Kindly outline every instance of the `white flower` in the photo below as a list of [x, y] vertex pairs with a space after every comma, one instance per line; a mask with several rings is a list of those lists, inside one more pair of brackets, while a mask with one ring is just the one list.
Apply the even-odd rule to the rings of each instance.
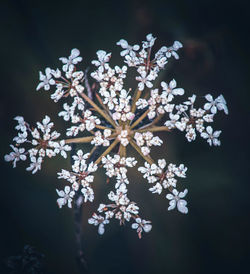
[[42, 123], [38, 122], [37, 121], [37, 126], [44, 134], [48, 134], [53, 126], [54, 126], [54, 123], [52, 122], [50, 122], [50, 117], [46, 115], [44, 119], [43, 118]]
[[4, 156], [5, 161], [10, 162], [8, 161], [13, 161], [13, 166], [15, 169], [16, 165], [16, 162], [20, 160], [25, 161], [27, 157], [26, 157], [25, 153], [25, 149], [23, 148], [17, 148], [12, 145], [9, 146], [14, 150], [9, 154]]
[[179, 55], [175, 52], [178, 50], [183, 47], [182, 43], [178, 42], [180, 41], [175, 41], [172, 47], [167, 48], [166, 57], [169, 58], [172, 56], [176, 59], [178, 60], [179, 59]]
[[109, 92], [105, 92], [104, 94], [104, 98], [105, 97], [103, 102], [104, 104], [108, 104], [108, 108], [111, 110], [113, 110], [114, 106], [119, 103], [118, 102], [118, 101], [116, 97], [116, 93], [113, 91], [112, 90], [109, 94]]
[[141, 234], [143, 230], [146, 232], [146, 233], [151, 231], [152, 227], [152, 226], [150, 221], [143, 220], [140, 218], [136, 218], [135, 220], [136, 222], [131, 225], [132, 229], [136, 229], [136, 230], [138, 234], [139, 238], [141, 238]]
[[151, 82], [153, 79], [151, 75], [149, 75], [151, 74], [147, 75], [146, 71], [143, 71], [141, 74], [141, 76], [138, 76], [137, 75], [136, 80], [140, 82], [138, 85], [139, 90], [142, 90], [140, 91], [144, 90], [145, 86], [145, 84], [148, 88], [152, 88], [153, 86], [153, 84]]
[[208, 126], [206, 129], [207, 132], [202, 132], [201, 135], [202, 138], [207, 139], [207, 141], [211, 147], [212, 145], [216, 146], [220, 146], [221, 143], [220, 140], [218, 140], [219, 135], [220, 137], [221, 131], [217, 131], [213, 132], [213, 130], [211, 126]]
[[18, 144], [19, 144], [23, 143], [27, 141], [27, 135], [28, 137], [27, 131], [22, 131], [24, 132], [20, 132], [19, 131], [18, 136], [14, 137], [13, 140], [14, 141]]
[[66, 144], [65, 146], [65, 142], [66, 141], [62, 140], [59, 142], [54, 142], [49, 144], [54, 148], [54, 152], [57, 154], [60, 153], [62, 157], [64, 157], [66, 160], [67, 156], [66, 151], [70, 151], [71, 150], [71, 146], [70, 146]]
[[217, 112], [217, 107], [220, 110], [224, 110], [225, 114], [228, 114], [228, 110], [225, 99], [224, 99], [223, 95], [221, 95], [214, 100], [212, 95], [211, 94], [207, 94], [205, 97], [208, 102], [208, 103], [205, 104], [204, 107], [205, 110], [210, 110], [212, 114], [216, 114]]
[[151, 193], [156, 193], [161, 194], [162, 190], [162, 185], [159, 183], [157, 183], [157, 184], [150, 188], [149, 191], [153, 192]]
[[68, 58], [64, 57], [59, 58], [60, 62], [61, 60], [64, 65], [63, 66], [63, 70], [64, 72], [68, 72], [68, 71], [72, 72], [74, 68], [75, 67], [73, 66], [82, 61], [82, 57], [78, 56], [80, 55], [80, 51], [77, 49], [75, 48], [71, 50], [71, 54]]
[[170, 81], [169, 86], [166, 82], [162, 81], [161, 83], [162, 89], [163, 87], [163, 92], [165, 92], [169, 102], [175, 97], [173, 96], [179, 95], [183, 95], [184, 93], [184, 89], [180, 88], [176, 88], [177, 84], [175, 80], [173, 79], [174, 80]]
[[187, 167], [186, 167], [182, 164], [180, 164], [178, 168], [176, 168], [174, 172], [175, 172], [175, 174], [179, 177], [186, 178], [186, 175]]
[[90, 187], [85, 187], [87, 188], [82, 188], [81, 191], [84, 196], [84, 202], [87, 202], [89, 200], [91, 203], [94, 199], [94, 192], [92, 188]]
[[60, 191], [56, 189], [57, 193], [58, 194], [60, 198], [58, 199], [57, 200], [57, 201], [59, 208], [62, 208], [62, 206], [66, 205], [67, 203], [69, 208], [72, 208], [72, 198], [74, 197], [75, 193], [73, 190], [72, 192], [69, 186], [65, 186], [64, 190], [65, 191], [61, 190]]
[[22, 130], [20, 131], [25, 132], [27, 130], [27, 126], [26, 122], [25, 122], [23, 117], [21, 116], [17, 116], [13, 119], [15, 120], [19, 123], [18, 124], [15, 128], [17, 130]]
[[221, 95], [217, 97], [216, 100], [217, 104], [217, 108], [220, 110], [224, 110], [225, 114], [229, 115], [228, 114], [228, 111], [227, 104], [224, 97], [222, 96], [224, 95]]
[[41, 89], [43, 86], [44, 90], [50, 90], [50, 85], [55, 85], [55, 81], [52, 77], [51, 73], [51, 69], [50, 68], [46, 68], [45, 71], [45, 76], [40, 70], [39, 75], [40, 75], [39, 78], [41, 82], [38, 85], [36, 89], [37, 90]]
[[146, 178], [147, 178], [152, 175], [159, 174], [160, 174], [162, 170], [158, 168], [156, 164], [154, 164], [150, 165], [150, 164], [146, 162], [144, 163], [145, 167], [139, 167], [138, 170], [139, 171], [144, 174], [143, 177]]
[[88, 219], [88, 223], [91, 224], [95, 225], [96, 227], [98, 224], [98, 232], [101, 236], [105, 232], [104, 225], [109, 223], [109, 220], [105, 219], [100, 215], [97, 215], [95, 212], [92, 216], [92, 218]]
[[135, 56], [135, 52], [133, 51], [138, 51], [140, 47], [139, 46], [139, 45], [130, 46], [126, 40], [122, 39], [120, 41], [116, 43], [116, 44], [121, 46], [124, 50], [119, 54], [122, 56], [126, 56], [124, 55], [130, 54], [131, 56]]
[[172, 210], [173, 209], [177, 206], [178, 211], [180, 211], [182, 213], [187, 214], [188, 212], [188, 208], [186, 207], [187, 203], [186, 201], [181, 198], [184, 198], [188, 192], [188, 190], [186, 189], [182, 192], [179, 193], [175, 188], [172, 192], [172, 194], [167, 194], [166, 197], [169, 201], [170, 199], [168, 210]]
[[61, 115], [65, 121], [69, 121], [69, 120], [73, 113], [72, 110], [72, 108], [66, 103], [63, 104], [64, 111], [59, 112], [58, 116], [60, 117]]
[[31, 157], [30, 159], [31, 161], [30, 166], [27, 168], [25, 169], [28, 171], [32, 171], [32, 174], [36, 173], [37, 171], [41, 169], [42, 157], [34, 158], [36, 157]]
[[[94, 65], [99, 67], [99, 66], [103, 68], [104, 65], [108, 62], [109, 62], [109, 61], [111, 57], [111, 53], [106, 53], [106, 51], [100, 50], [96, 52], [98, 59], [99, 60], [94, 60], [93, 59], [92, 64], [94, 64]], [[104, 69], [100, 70], [103, 71], [103, 70]]]
[[195, 140], [196, 138], [196, 133], [194, 128], [190, 125], [190, 127], [187, 127], [186, 130], [187, 132], [185, 136], [187, 138], [188, 142], [191, 142]]
[[145, 49], [153, 46], [156, 39], [156, 38], [151, 35], [153, 34], [149, 34], [146, 36], [146, 40], [148, 41], [143, 41], [143, 48]]

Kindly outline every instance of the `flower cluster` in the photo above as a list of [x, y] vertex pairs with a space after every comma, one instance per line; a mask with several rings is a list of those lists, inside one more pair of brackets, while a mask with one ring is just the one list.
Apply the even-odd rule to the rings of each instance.
[[[174, 194], [167, 194], [165, 198], [169, 199], [174, 196], [172, 195], [178, 193], [176, 189], [177, 178], [176, 180], [175, 176], [182, 178], [185, 178], [187, 169], [183, 164], [180, 164], [179, 167], [172, 163], [167, 166], [165, 159], [158, 159], [158, 166], [154, 163], [150, 165], [150, 164], [146, 162], [144, 167], [139, 167], [138, 169], [143, 175], [143, 177], [147, 179], [149, 184], [153, 184], [155, 185], [148, 189], [153, 193], [161, 194], [164, 188], [168, 190]], [[177, 206], [178, 210], [182, 213], [187, 213], [188, 211], [186, 207], [186, 201], [181, 204]], [[167, 209], [170, 210], [176, 207], [172, 206]], [[185, 195], [182, 196], [182, 198], [186, 195], [187, 191], [185, 189]], [[170, 201], [170, 205], [173, 205], [173, 202]]]
[[10, 147], [14, 150], [9, 154], [5, 156], [5, 161], [13, 161], [13, 167], [16, 167], [16, 163], [20, 160], [24, 161], [27, 160], [27, 156], [29, 156], [30, 162], [30, 166], [25, 169], [28, 171], [32, 171], [33, 174], [40, 170], [43, 160], [46, 156], [50, 158], [55, 156], [59, 154], [65, 158], [67, 158], [67, 152], [71, 150], [71, 146], [67, 145], [64, 140], [57, 141], [60, 135], [57, 131], [50, 131], [55, 124], [49, 120], [51, 119], [47, 116], [41, 121], [43, 123], [37, 122], [37, 128], [31, 128], [29, 124], [25, 122], [23, 117], [18, 116], [13, 119], [17, 120], [18, 124], [15, 128], [18, 132], [17, 136], [12, 140], [16, 143]]
[[[66, 139], [59, 139], [60, 134], [52, 130], [53, 124], [47, 115], [34, 129], [20, 116], [16, 117], [18, 135], [13, 139], [12, 152], [4, 157], [6, 161], [12, 161], [15, 168], [18, 161], [24, 161], [30, 158], [30, 166], [26, 169], [34, 173], [41, 169], [41, 164], [45, 156], [50, 158], [58, 154], [65, 158], [73, 143], [93, 145], [90, 153], [85, 153], [80, 149], [71, 151], [72, 163], [72, 171], [62, 169], [58, 174], [58, 178], [67, 181], [67, 185], [61, 190], [56, 189], [58, 196], [57, 202], [60, 208], [66, 205], [70, 208], [77, 203], [74, 198], [79, 194], [82, 198], [80, 203], [92, 202], [94, 198], [94, 174], [100, 167], [104, 169], [108, 180], [114, 183], [114, 190], [107, 194], [108, 202], [101, 203], [96, 212], [89, 218], [88, 222], [98, 227], [98, 234], [104, 234], [105, 226], [113, 219], [117, 219], [122, 226], [126, 222], [132, 222], [131, 226], [141, 239], [142, 232], [149, 232], [152, 228], [151, 222], [142, 218], [139, 214], [139, 205], [129, 199], [129, 185], [128, 168], [134, 169], [137, 165], [137, 158], [127, 156], [130, 148], [134, 149], [145, 162], [138, 170], [150, 185], [149, 192], [160, 194], [166, 192], [165, 196], [169, 203], [168, 210], [176, 209], [183, 214], [188, 213], [187, 203], [184, 199], [187, 194], [187, 189], [178, 192], [179, 183], [177, 179], [186, 178], [187, 167], [182, 164], [167, 163], [165, 159], [154, 160], [151, 156], [151, 151], [154, 146], [161, 146], [165, 140], [156, 135], [160, 132], [177, 130], [185, 133], [186, 139], [190, 142], [195, 140], [198, 134], [207, 141], [210, 146], [217, 146], [221, 144], [219, 137], [222, 131], [213, 129], [211, 125], [214, 121], [215, 115], [220, 111], [229, 114], [226, 102], [222, 94], [215, 98], [210, 94], [204, 96], [206, 101], [202, 107], [196, 107], [196, 94], [181, 103], [175, 103], [175, 97], [179, 98], [184, 95], [184, 89], [179, 87], [175, 79], [170, 79], [156, 84], [156, 80], [160, 73], [166, 66], [170, 58], [180, 59], [177, 51], [182, 48], [182, 44], [176, 40], [171, 47], [162, 46], [153, 56], [151, 51], [156, 39], [152, 34], [148, 34], [142, 44], [130, 45], [126, 40], [122, 39], [116, 44], [122, 48], [120, 55], [124, 58], [125, 66], [110, 66], [111, 54], [103, 50], [97, 50], [97, 59], [92, 61], [94, 68], [90, 74], [92, 78], [90, 83], [86, 73], [76, 68], [82, 60], [79, 49], [72, 49], [70, 56], [59, 58], [62, 63], [62, 70], [46, 68], [45, 73], [40, 72], [40, 82], [37, 87], [37, 91], [43, 89], [48, 92], [54, 88], [50, 95], [51, 99], [56, 102], [66, 99], [58, 116], [71, 125], [65, 129]], [[136, 73], [134, 87], [125, 86], [128, 69], [134, 69]]]
[[60, 208], [67, 203], [70, 208], [71, 206], [72, 197], [74, 197], [76, 191], [78, 191], [81, 187], [81, 191], [84, 197], [84, 202], [90, 201], [91, 203], [94, 199], [94, 192], [90, 184], [94, 181], [94, 176], [91, 174], [97, 170], [97, 165], [92, 162], [89, 164], [85, 163], [89, 156], [89, 153], [83, 154], [82, 150], [78, 150], [76, 155], [73, 155], [74, 164], [72, 166], [72, 171], [70, 172], [66, 170], [62, 169], [62, 171], [58, 173], [58, 178], [67, 180], [71, 185], [71, 187], [67, 186], [65, 188], [65, 192], [56, 190], [60, 197], [57, 201]]
[[134, 138], [135, 139], [138, 146], [142, 148], [141, 149], [142, 152], [145, 156], [149, 154], [150, 152], [150, 147], [153, 146], [162, 146], [160, 145], [164, 142], [157, 136], [154, 137], [152, 132], [149, 131], [141, 133], [139, 132], [137, 132], [135, 133]]
[[185, 136], [189, 142], [196, 140], [196, 132], [198, 132], [202, 138], [206, 139], [210, 146], [212, 145], [219, 146], [221, 142], [217, 139], [222, 131], [215, 131], [213, 134], [213, 130], [211, 126], [205, 127], [204, 123], [212, 123], [214, 120], [214, 116], [217, 112], [217, 110], [224, 110], [225, 114], [228, 114], [228, 110], [226, 102], [222, 94], [213, 101], [212, 96], [209, 94], [204, 97], [210, 102], [204, 104], [203, 108], [195, 108], [194, 104], [196, 100], [196, 95], [193, 95], [186, 101], [182, 104], [175, 105], [175, 113], [171, 112], [169, 115], [170, 119], [165, 122], [165, 125], [169, 128], [176, 128], [180, 130], [186, 132]]

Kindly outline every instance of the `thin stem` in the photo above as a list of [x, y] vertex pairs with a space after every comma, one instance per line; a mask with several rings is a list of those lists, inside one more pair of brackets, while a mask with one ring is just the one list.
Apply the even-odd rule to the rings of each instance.
[[95, 162], [96, 165], [97, 163], [97, 165], [101, 162], [102, 158], [106, 156], [108, 153], [112, 151], [112, 150], [119, 142], [118, 138], [114, 140], [114, 141], [103, 153]]
[[92, 138], [93, 140], [95, 136], [88, 136], [86, 137], [75, 138], [67, 139], [65, 141], [66, 144], [75, 143], [87, 143], [92, 141]]
[[131, 126], [131, 130], [132, 129], [137, 125], [146, 117], [150, 110], [149, 109], [143, 113]]
[[[82, 217], [82, 208], [83, 210], [82, 201], [82, 196], [80, 190], [78, 190], [75, 194], [74, 201], [73, 199], [74, 217], [75, 233], [77, 252], [76, 257], [76, 261], [79, 269], [81, 273], [87, 273], [87, 265], [84, 254], [83, 250], [82, 235], [82, 221], [81, 223]], [[71, 163], [73, 166], [74, 162], [72, 156], [75, 154], [76, 150], [76, 145], [72, 143], [71, 157]]]
[[103, 102], [100, 96], [96, 93], [95, 92], [95, 96], [105, 111], [109, 117], [113, 120], [112, 118], [112, 114], [110, 112], [108, 108]]
[[107, 127], [100, 125], [95, 125], [96, 128], [104, 130], [107, 129], [111, 129], [109, 130], [114, 131], [114, 129], [112, 128]]
[[136, 109], [136, 103], [139, 98], [140, 98], [142, 91], [138, 89], [136, 89], [135, 93], [132, 100], [131, 112], [134, 113]]
[[90, 158], [97, 148], [97, 146], [94, 146], [90, 152], [90, 154], [88, 158]]
[[115, 127], [116, 127], [116, 125], [112, 119], [102, 110], [84, 93], [80, 93], [81, 96], [93, 107], [94, 107], [95, 110], [106, 119], [109, 123]]
[[168, 127], [162, 126], [157, 126], [153, 127], [149, 127], [141, 129], [135, 130], [137, 132], [141, 132], [139, 133], [148, 131], [152, 132], [167, 131], [171, 131]]
[[153, 159], [149, 156], [145, 156], [141, 151], [140, 147], [131, 139], [130, 138], [130, 143], [135, 150], [149, 163], [152, 165], [154, 163]]
[[126, 157], [126, 147], [121, 144], [120, 143], [119, 150], [120, 157]]
[[164, 115], [165, 114], [161, 114], [155, 118], [152, 122], [142, 127], [141, 128], [141, 129], [148, 128], [152, 126], [161, 120], [161, 119]]

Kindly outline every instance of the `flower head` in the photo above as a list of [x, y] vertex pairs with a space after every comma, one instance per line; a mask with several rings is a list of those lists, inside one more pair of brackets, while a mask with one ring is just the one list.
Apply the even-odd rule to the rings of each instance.
[[[91, 62], [93, 66], [93, 70], [90, 74], [94, 83], [88, 82], [88, 73], [78, 69], [78, 65], [82, 60], [79, 49], [73, 48], [68, 58], [61, 56], [62, 70], [46, 68], [44, 73], [40, 72], [37, 90], [43, 89], [48, 91], [55, 87], [49, 97], [55, 102], [66, 99], [57, 115], [70, 125], [65, 128], [66, 139], [58, 139], [61, 135], [54, 129], [54, 124], [48, 115], [31, 127], [22, 116], [15, 117], [17, 134], [13, 139], [12, 151], [4, 157], [7, 162], [12, 162], [15, 168], [18, 161], [30, 161], [26, 170], [35, 173], [41, 169], [44, 159], [60, 155], [65, 159], [71, 150], [72, 165], [68, 170], [64, 169], [57, 173], [59, 179], [63, 179], [68, 184], [61, 190], [56, 189], [58, 196], [57, 203], [61, 209], [65, 204], [70, 208], [74, 205], [78, 207], [83, 203], [93, 202], [95, 198], [94, 176], [96, 171], [102, 168], [105, 173], [105, 177], [102, 181], [109, 182], [114, 188], [107, 193], [107, 203], [101, 202], [96, 212], [89, 218], [88, 223], [98, 227], [98, 232], [101, 236], [105, 231], [105, 227], [113, 218], [121, 225], [131, 221], [131, 226], [141, 239], [142, 232], [149, 232], [152, 228], [152, 224], [141, 217], [140, 208], [130, 197], [129, 186], [131, 182], [129, 169], [133, 170], [138, 162], [136, 157], [129, 155], [132, 148], [144, 161], [144, 165], [137, 168], [141, 175], [149, 184], [149, 191], [156, 196], [164, 193], [169, 201], [168, 211], [176, 208], [182, 213], [188, 213], [187, 202], [183, 199], [187, 193], [187, 188], [182, 193], [177, 190], [182, 179], [186, 178], [187, 167], [183, 164], [168, 163], [163, 156], [167, 155], [163, 145], [166, 139], [163, 135], [158, 136], [158, 132], [168, 132], [177, 131], [183, 133], [188, 142], [195, 141], [199, 136], [206, 140], [209, 145], [220, 145], [219, 137], [222, 131], [213, 131], [211, 124], [220, 110], [228, 114], [227, 104], [222, 94], [215, 99], [210, 93], [205, 96], [206, 103], [202, 107], [196, 106], [197, 95], [193, 94], [187, 99], [181, 99], [184, 94], [184, 89], [178, 86], [175, 79], [167, 79], [163, 81], [156, 81], [160, 73], [167, 65], [170, 58], [179, 59], [179, 50], [184, 46], [179, 42], [175, 40], [172, 46], [163, 46], [157, 51], [152, 50], [157, 38], [149, 33], [141, 44], [129, 44], [126, 40], [122, 39], [116, 43], [123, 49], [120, 53], [124, 60], [125, 65], [113, 67], [110, 63], [112, 54], [100, 49], [96, 52], [97, 58]], [[127, 86], [127, 70], [135, 70], [134, 85]], [[162, 145], [158, 159], [153, 159], [152, 150], [157, 150]], [[86, 142], [91, 146], [91, 150], [86, 153]], [[83, 144], [76, 148], [72, 144]], [[152, 52], [156, 52], [153, 57]]]

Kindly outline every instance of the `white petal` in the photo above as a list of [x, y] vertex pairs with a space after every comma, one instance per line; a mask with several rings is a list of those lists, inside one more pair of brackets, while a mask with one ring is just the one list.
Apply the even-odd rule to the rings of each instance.
[[173, 90], [173, 94], [176, 95], [183, 95], [184, 93], [184, 89], [182, 88], [177, 88]]
[[98, 233], [101, 235], [103, 235], [105, 231], [104, 226], [104, 224], [100, 224], [98, 228]]
[[179, 193], [179, 197], [182, 198], [184, 198], [188, 192], [188, 191], [186, 188], [184, 191]]
[[176, 201], [175, 200], [171, 200], [169, 203], [170, 207], [169, 205], [168, 210], [173, 210], [176, 206]]
[[150, 224], [145, 224], [143, 227], [144, 231], [146, 232], [150, 232], [152, 228], [152, 225]]
[[218, 138], [221, 133], [221, 131], [216, 131], [213, 133], [213, 137]]
[[206, 103], [204, 106], [205, 111], [206, 110], [209, 110], [211, 107], [211, 103]]
[[171, 82], [170, 80], [169, 86], [171, 89], [175, 88], [177, 84], [174, 78]]
[[209, 135], [210, 134], [211, 135], [213, 131], [212, 127], [210, 126], [209, 125], [206, 129]]
[[133, 223], [131, 227], [134, 229], [137, 229], [139, 226], [139, 224], [137, 223]]
[[167, 194], [166, 197], [167, 199], [171, 200], [175, 197], [171, 194]]
[[65, 190], [64, 190], [66, 194], [69, 194], [70, 191], [70, 187], [69, 186], [65, 186]]
[[71, 50], [71, 57], [74, 58], [80, 55], [80, 51], [77, 49], [75, 48]]
[[205, 97], [207, 101], [212, 102], [213, 100], [213, 98], [211, 94], [207, 94]]

